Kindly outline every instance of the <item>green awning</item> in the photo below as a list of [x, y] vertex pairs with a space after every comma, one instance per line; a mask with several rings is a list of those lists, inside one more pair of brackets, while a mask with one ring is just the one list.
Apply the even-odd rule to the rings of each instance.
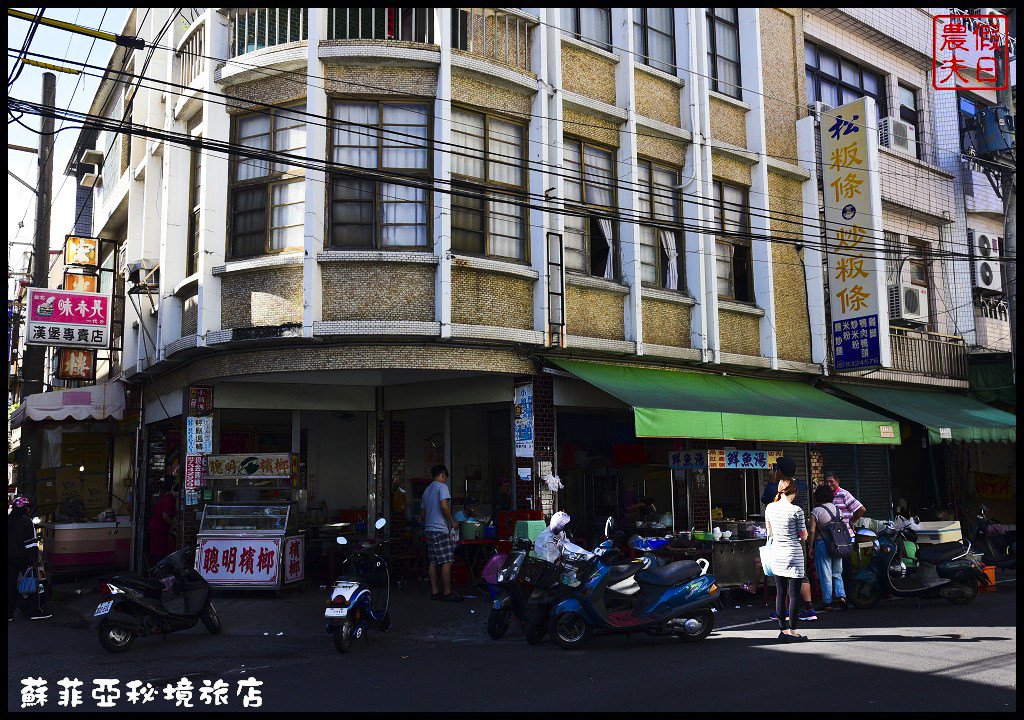
[[885, 417], [859, 407], [800, 382], [702, 374], [670, 370], [642, 369], [598, 363], [550, 358], [556, 365], [633, 407], [636, 437], [673, 437], [790, 442], [881, 444], [900, 444], [899, 425]]
[[928, 429], [930, 442], [937, 443], [945, 440], [962, 441], [1016, 441], [1016, 416], [985, 404], [967, 396], [946, 392], [847, 384], [837, 384], [833, 386], [887, 412], [924, 426]]

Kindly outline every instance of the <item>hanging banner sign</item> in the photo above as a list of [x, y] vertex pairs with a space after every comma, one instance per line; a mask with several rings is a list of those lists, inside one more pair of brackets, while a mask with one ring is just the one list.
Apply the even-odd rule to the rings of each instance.
[[57, 376], [59, 380], [80, 380], [91, 381], [95, 380], [96, 362], [96, 351], [71, 348], [60, 348]]
[[65, 271], [64, 275], [63, 284], [63, 289], [79, 292], [88, 292], [93, 293], [98, 291], [98, 277], [94, 275], [87, 275]]
[[71, 265], [92, 267], [96, 267], [98, 263], [98, 239], [90, 237], [68, 236], [65, 243], [65, 265]]
[[112, 301], [111, 295], [39, 288], [27, 288], [27, 331], [25, 339], [26, 344], [91, 348], [107, 348], [110, 344], [110, 332]]
[[890, 366], [888, 327], [889, 321], [886, 293], [878, 151], [878, 124], [875, 102], [872, 98], [862, 98], [839, 107], [821, 118], [822, 174], [823, 178], [830, 315], [834, 369], [839, 372]]
[[196, 416], [202, 416], [210, 414], [213, 408], [213, 387], [190, 387], [189, 394], [189, 415]]
[[195, 454], [209, 454], [212, 450], [213, 419], [210, 415], [205, 417], [188, 417], [186, 425], [187, 443], [187, 452]]
[[288, 583], [304, 579], [305, 535], [285, 537], [283, 543], [282, 558], [281, 562], [284, 572], [283, 582]]
[[253, 453], [251, 454], [214, 455], [209, 456], [207, 465], [208, 471], [207, 477], [212, 479], [245, 477], [262, 478], [290, 478], [292, 462], [290, 453]]
[[672, 469], [745, 469], [770, 470], [777, 459], [783, 455], [783, 451], [773, 450], [737, 450], [733, 448], [711, 449], [707, 451], [675, 451], [669, 454], [669, 463]]
[[206, 463], [206, 456], [195, 454], [190, 452], [186, 454], [185, 473], [185, 490], [197, 490], [203, 487], [205, 483]]
[[514, 423], [515, 457], [533, 457], [534, 453], [533, 395], [533, 381], [514, 386]]

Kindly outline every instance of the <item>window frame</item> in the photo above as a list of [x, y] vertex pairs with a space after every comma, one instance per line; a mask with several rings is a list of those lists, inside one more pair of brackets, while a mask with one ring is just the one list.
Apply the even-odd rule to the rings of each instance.
[[[580, 161], [580, 201], [564, 199], [564, 207], [584, 211], [589, 214], [579, 216], [584, 220], [583, 237], [583, 246], [584, 270], [566, 267], [567, 271], [580, 273], [618, 283], [622, 283], [620, 236], [618, 210], [617, 159], [617, 150], [612, 147], [600, 145], [575, 136], [563, 136], [563, 146], [572, 143], [579, 145]], [[587, 167], [585, 151], [587, 147], [611, 154], [611, 176], [608, 187], [612, 197], [612, 206], [602, 206], [587, 202]], [[610, 220], [612, 225], [612, 246], [611, 251], [613, 255], [612, 278], [604, 278], [603, 272], [599, 274], [594, 273], [591, 264], [591, 223], [603, 218]], [[563, 166], [563, 174], [567, 170]]]
[[[506, 114], [484, 110], [470, 106], [456, 103], [452, 105], [453, 124], [455, 111], [459, 111], [480, 116], [483, 120], [482, 152], [483, 178], [459, 174], [452, 170], [452, 251], [456, 253], [489, 258], [501, 261], [530, 264], [530, 236], [528, 198], [529, 176], [528, 158], [529, 150], [529, 125], [520, 119]], [[490, 146], [492, 120], [518, 126], [522, 132], [522, 157], [519, 168], [523, 182], [519, 185], [502, 182], [491, 178], [491, 155]], [[523, 256], [519, 258], [491, 253], [491, 201], [506, 202], [495, 195], [510, 196], [523, 204], [518, 205], [523, 229]], [[461, 248], [455, 249], [454, 207], [457, 194], [481, 200], [482, 206], [480, 210], [483, 218], [483, 253]], [[511, 163], [496, 160], [500, 164], [512, 167]], [[455, 192], [460, 189], [468, 192]], [[474, 231], [459, 229], [466, 232]]]
[[[563, 12], [560, 19], [565, 19], [565, 11], [570, 11], [575, 28], [568, 28], [563, 24], [561, 28], [562, 32], [577, 40], [587, 43], [609, 52], [613, 52], [613, 46], [611, 42], [612, 33], [611, 14], [611, 8], [589, 8], [576, 7], [572, 8], [561, 8]], [[607, 31], [608, 42], [604, 43], [592, 38], [585, 37], [582, 33], [582, 12], [585, 10], [591, 10], [601, 12], [605, 20], [604, 24]]]
[[[706, 8], [706, 14], [708, 33], [708, 41], [709, 71], [712, 90], [741, 101], [743, 100], [742, 83], [742, 60], [739, 33], [739, 8], [734, 8], [736, 15], [735, 23], [717, 15], [714, 8]], [[724, 60], [735, 63], [737, 67], [737, 77], [739, 81], [735, 87], [731, 88], [727, 86], [724, 90], [720, 85], [718, 74], [717, 60], [719, 56], [717, 49], [717, 35], [716, 31], [718, 22], [735, 30], [736, 36], [737, 57], [735, 60], [721, 55]]]
[[[648, 8], [633, 8], [631, 15], [631, 29], [636, 39], [636, 27], [640, 27], [641, 31], [640, 35], [643, 41], [643, 49], [634, 48], [634, 57], [638, 62], [670, 75], [677, 75], [678, 69], [678, 64], [676, 55], [675, 38], [676, 33], [674, 8], [668, 8], [671, 26], [668, 33], [652, 27], [648, 20]], [[650, 31], [669, 38], [671, 51], [670, 69], [666, 69], [652, 63], [650, 53]], [[639, 11], [640, 19], [638, 22], [636, 15]], [[661, 64], [661, 59], [654, 62]]]
[[[200, 182], [202, 166], [202, 147], [193, 147], [191, 153], [190, 164], [189, 205], [188, 234], [186, 244], [186, 278], [198, 273], [198, 260], [201, 244], [199, 236], [201, 232], [201, 187]], [[200, 140], [202, 136], [196, 135], [195, 139]]]
[[642, 279], [643, 261], [640, 257], [641, 269], [641, 287], [651, 287], [686, 294], [685, 271], [685, 242], [682, 195], [678, 187], [672, 188], [675, 195], [675, 206], [678, 222], [674, 224], [658, 219], [655, 213], [654, 194], [655, 190], [654, 175], [655, 168], [671, 172], [676, 180], [676, 185], [681, 184], [682, 169], [639, 155], [636, 166], [647, 165], [649, 174], [649, 181], [645, 190], [651, 198], [650, 217], [636, 222], [641, 226], [653, 228], [656, 232], [662, 230], [670, 230], [676, 233], [677, 267], [678, 280], [676, 289], [668, 288], [665, 275], [667, 258], [663, 258], [664, 251], [660, 242], [660, 238], [656, 233], [655, 274], [658, 282], [652, 284]]
[[[306, 174], [303, 166], [286, 165], [267, 159], [267, 174], [254, 178], [238, 179], [238, 168], [246, 159], [238, 155], [231, 155], [229, 165], [229, 184], [227, 237], [225, 257], [229, 260], [250, 258], [302, 250], [305, 244], [293, 245], [278, 249], [270, 249], [272, 225], [273, 188], [280, 185], [304, 182]], [[234, 251], [235, 229], [235, 213], [234, 202], [236, 193], [254, 190], [263, 187], [265, 204], [264, 249], [262, 253], [239, 254]], [[275, 145], [275, 136], [277, 131], [275, 125], [278, 111], [286, 112], [306, 105], [306, 98], [278, 106], [264, 112], [254, 111], [236, 114], [231, 119], [231, 136], [233, 145], [239, 146], [239, 130], [242, 119], [252, 116], [268, 116], [270, 120], [269, 136], [271, 145], [265, 152], [272, 153], [277, 152]], [[307, 126], [308, 122], [303, 115], [302, 126]], [[275, 168], [284, 165], [283, 170]]]
[[[432, 188], [430, 184], [433, 177], [433, 111], [430, 99], [415, 97], [403, 99], [374, 96], [335, 96], [329, 95], [327, 99], [328, 105], [327, 126], [328, 138], [326, 152], [333, 164], [334, 152], [335, 107], [339, 103], [364, 104], [375, 103], [377, 107], [377, 163], [375, 167], [364, 168], [370, 172], [404, 176], [411, 182], [403, 183], [397, 178], [385, 180], [372, 177], [366, 177], [342, 170], [328, 171], [326, 175], [326, 209], [325, 248], [332, 251], [363, 250], [398, 252], [433, 252]], [[424, 109], [426, 141], [426, 168], [396, 168], [383, 166], [385, 131], [382, 108], [387, 105], [418, 105]], [[369, 246], [334, 243], [334, 183], [346, 180], [359, 183], [367, 182], [372, 183], [373, 192], [372, 229], [372, 241]], [[422, 190], [424, 194], [425, 225], [426, 245], [383, 245], [383, 227], [388, 226], [408, 226], [408, 223], [384, 223], [382, 184], [403, 186]]]
[[[823, 101], [820, 88], [822, 80], [836, 86], [838, 106], [842, 105], [842, 90], [845, 89], [856, 94], [860, 97], [872, 97], [876, 102], [876, 110], [879, 120], [888, 115], [888, 105], [886, 93], [886, 73], [877, 72], [828, 48], [823, 48], [815, 42], [804, 40], [805, 73], [808, 80], [813, 80], [814, 100]], [[823, 50], [829, 55], [835, 57], [838, 72], [840, 77], [832, 76], [821, 68], [821, 54]], [[841, 78], [843, 61], [857, 68], [859, 87]], [[872, 93], [865, 90], [863, 81], [865, 71], [878, 79], [879, 93]], [[807, 48], [813, 48], [815, 65], [807, 65]], [[809, 102], [814, 103], [810, 98], [810, 88], [808, 88]]]
[[[711, 200], [717, 205], [712, 209], [717, 211], [721, 220], [715, 229], [715, 242], [716, 268], [715, 281], [718, 298], [756, 306], [753, 278], [752, 239], [751, 235], [749, 188], [744, 186], [717, 178], [713, 178], [712, 183], [713, 190]], [[743, 227], [741, 231], [747, 233], [748, 237], [738, 238], [719, 234], [725, 231], [725, 187], [742, 191], [744, 201], [741, 211]], [[736, 298], [736, 261], [734, 249], [738, 245], [746, 247], [749, 255], [747, 265], [746, 277], [749, 299]], [[718, 292], [718, 264], [724, 260], [718, 252], [718, 243], [728, 244], [731, 249], [729, 262], [732, 264], [730, 278], [730, 295], [723, 295]], [[718, 188], [718, 200], [715, 199], [714, 189]]]
[[[921, 160], [921, 125], [920, 120], [921, 116], [920, 99], [920, 91], [902, 83], [898, 83], [897, 95], [896, 99], [899, 107], [899, 119], [913, 126], [915, 133], [915, 157]], [[904, 90], [910, 93], [913, 97], [914, 103], [914, 107], [912, 108], [904, 104], [899, 90]]]
[[[931, 290], [930, 271], [930, 263], [928, 257], [930, 250], [930, 245], [926, 240], [914, 237], [908, 237], [908, 251], [907, 261], [910, 283], [918, 287], [922, 287], [929, 291]], [[923, 281], [915, 278], [915, 268], [922, 270], [924, 277]]]

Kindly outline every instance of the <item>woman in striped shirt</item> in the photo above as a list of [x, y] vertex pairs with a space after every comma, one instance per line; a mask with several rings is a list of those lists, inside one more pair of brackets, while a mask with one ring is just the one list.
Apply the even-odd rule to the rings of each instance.
[[[772, 542], [771, 555], [771, 566], [776, 585], [776, 612], [780, 628], [779, 639], [789, 641], [808, 639], [795, 631], [800, 586], [805, 572], [803, 543], [806, 538], [806, 523], [802, 509], [795, 502], [798, 488], [792, 478], [783, 478], [779, 484], [778, 500], [768, 505], [765, 511], [767, 531]], [[787, 592], [789, 596], [789, 610], [787, 618], [785, 607]]]

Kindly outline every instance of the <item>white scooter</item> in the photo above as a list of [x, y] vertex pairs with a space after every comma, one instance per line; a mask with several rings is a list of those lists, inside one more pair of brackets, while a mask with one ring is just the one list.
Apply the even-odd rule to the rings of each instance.
[[[334, 582], [325, 612], [326, 631], [332, 634], [336, 648], [345, 654], [351, 649], [353, 640], [363, 637], [371, 624], [385, 632], [390, 626], [389, 603], [389, 573], [386, 559], [376, 552], [390, 539], [366, 540], [355, 545], [352, 552], [342, 563], [342, 568], [348, 567], [347, 571]], [[386, 519], [379, 518], [374, 527], [380, 531], [386, 524]], [[342, 536], [337, 539], [338, 544], [345, 545], [349, 542]]]

